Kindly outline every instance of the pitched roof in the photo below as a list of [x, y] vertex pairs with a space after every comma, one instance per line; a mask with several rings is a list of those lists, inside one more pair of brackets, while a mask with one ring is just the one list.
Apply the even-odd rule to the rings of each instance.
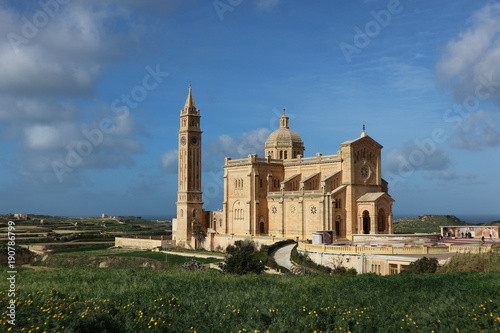
[[280, 184], [284, 184], [291, 180], [300, 175], [301, 174], [296, 174], [294, 175], [293, 175], [290, 177], [286, 179], [281, 182], [280, 183]]
[[333, 177], [341, 172], [342, 171], [338, 171], [336, 172], [335, 172], [332, 174], [326, 176], [322, 179], [321, 180], [321, 181], [325, 181]]
[[382, 196], [386, 195], [390, 197], [387, 193], [383, 192], [376, 192], [372, 193], [367, 193], [362, 196], [358, 199], [357, 198], [357, 202], [372, 202], [376, 201], [382, 197]]
[[345, 146], [350, 145], [356, 142], [363, 140], [367, 140], [367, 139], [375, 143], [382, 148], [383, 146], [381, 145], [376, 141], [364, 132], [362, 132], [361, 136], [353, 140], [347, 141], [344, 142], [339, 145], [341, 146]]
[[320, 172], [316, 173], [315, 173], [311, 175], [300, 181], [302, 183], [304, 183], [310, 179], [311, 179], [318, 175], [319, 173]]

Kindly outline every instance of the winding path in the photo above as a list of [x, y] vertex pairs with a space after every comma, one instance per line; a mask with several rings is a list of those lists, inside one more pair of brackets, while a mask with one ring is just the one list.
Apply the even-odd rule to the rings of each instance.
[[290, 260], [291, 253], [292, 249], [297, 245], [295, 244], [292, 244], [288, 245], [278, 249], [273, 255], [274, 258], [277, 264], [290, 270], [291, 270], [294, 266]]

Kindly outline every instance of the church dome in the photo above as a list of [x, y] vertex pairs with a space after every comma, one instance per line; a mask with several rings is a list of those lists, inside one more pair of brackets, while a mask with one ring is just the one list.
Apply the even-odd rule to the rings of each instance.
[[265, 143], [265, 147], [268, 148], [281, 147], [285, 148], [286, 147], [303, 148], [304, 144], [301, 138], [295, 131], [288, 128], [280, 128], [271, 133], [267, 139]]
[[288, 122], [289, 119], [285, 113], [280, 117], [280, 128], [271, 133], [267, 139], [264, 148], [267, 156], [274, 158], [284, 159], [295, 158], [299, 155], [303, 155], [304, 148], [304, 144], [300, 136], [293, 130], [289, 129]]

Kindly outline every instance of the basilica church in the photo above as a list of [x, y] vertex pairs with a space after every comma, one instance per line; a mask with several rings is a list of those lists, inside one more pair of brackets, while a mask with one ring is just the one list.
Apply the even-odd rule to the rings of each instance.
[[280, 128], [271, 133], [265, 142], [263, 158], [254, 153], [245, 158], [235, 159], [226, 156], [224, 163], [224, 195], [221, 211], [204, 211], [202, 197], [202, 135], [199, 110], [196, 106], [191, 87], [184, 107], [180, 112], [180, 129], [178, 133], [178, 177], [177, 216], [173, 223], [173, 239], [178, 246], [196, 246], [193, 230], [205, 230], [210, 248], [222, 238], [232, 237], [289, 238], [300, 240], [312, 239], [314, 235], [321, 235], [324, 243], [339, 239], [351, 239], [354, 234], [392, 234], [392, 205], [394, 201], [388, 193], [388, 184], [381, 176], [381, 145], [369, 136], [364, 129], [358, 138], [341, 143], [335, 154], [325, 155], [318, 153], [309, 157], [305, 156], [305, 145], [298, 133], [291, 129], [289, 119], [284, 111], [280, 119]]

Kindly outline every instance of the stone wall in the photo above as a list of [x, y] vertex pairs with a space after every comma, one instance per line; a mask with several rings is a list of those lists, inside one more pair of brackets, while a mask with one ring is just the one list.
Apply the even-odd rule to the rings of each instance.
[[140, 249], [146, 249], [151, 250], [157, 248], [165, 249], [169, 248], [173, 246], [172, 241], [170, 237], [162, 236], [137, 236], [133, 237], [115, 237], [115, 247], [133, 248]]
[[434, 246], [438, 245], [439, 238], [439, 234], [354, 234], [352, 240], [354, 243], [358, 244], [384, 246]]
[[291, 239], [289, 238], [276, 237], [268, 236], [252, 236], [238, 235], [216, 234], [208, 234], [205, 241], [202, 245], [206, 250], [215, 251], [224, 251], [228, 245], [234, 245], [235, 242], [239, 240], [243, 241], [246, 240], [250, 240], [256, 243], [257, 247], [259, 248], [263, 245], [271, 245], [277, 242], [284, 240]]
[[358, 274], [367, 273], [375, 273], [383, 275], [396, 274], [398, 273], [411, 263], [420, 258], [413, 257], [372, 255], [368, 254], [338, 253], [332, 253], [309, 251], [298, 249], [298, 252], [302, 254], [307, 254], [311, 260], [321, 265], [333, 268], [337, 266], [342, 266], [346, 268], [355, 268]]

